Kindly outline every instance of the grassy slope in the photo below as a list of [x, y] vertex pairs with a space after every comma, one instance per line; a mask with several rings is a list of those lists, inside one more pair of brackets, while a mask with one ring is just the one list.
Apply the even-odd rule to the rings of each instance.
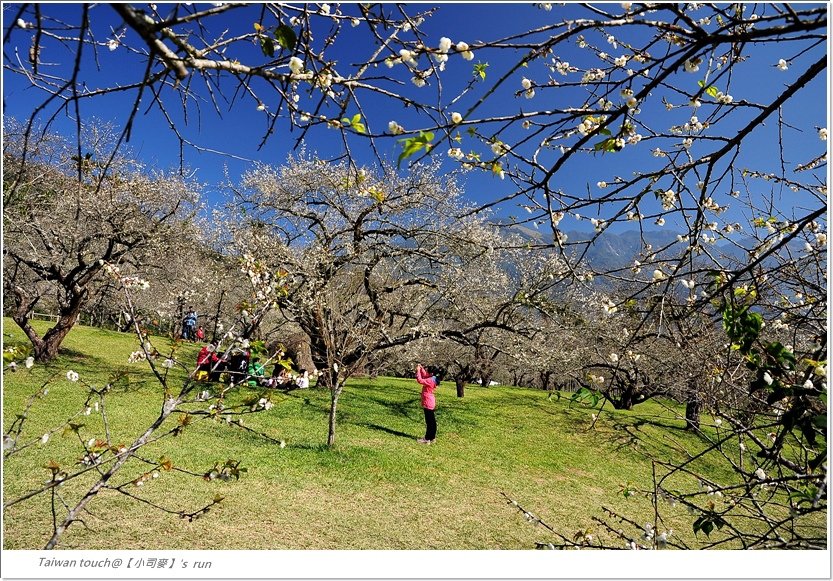
[[[589, 430], [591, 409], [562, 399], [548, 400], [544, 392], [501, 387], [486, 389], [469, 387], [465, 398], [457, 399], [449, 382], [438, 388], [438, 443], [421, 447], [413, 441], [424, 429], [416, 382], [407, 379], [352, 379], [341, 399], [336, 450], [324, 448], [329, 393], [320, 388], [275, 395], [271, 411], [245, 417], [247, 425], [288, 442], [284, 449], [237, 428], [211, 422], [196, 423], [181, 436], [155, 444], [143, 454], [150, 459], [167, 454], [178, 466], [203, 473], [217, 461], [240, 459], [248, 471], [239, 482], [210, 482], [169, 471], [133, 493], [176, 510], [197, 510], [219, 492], [226, 500], [204, 517], [190, 523], [110, 491], [95, 499], [84, 519], [88, 527], [73, 526], [63, 540], [62, 548], [310, 549], [464, 549], [533, 548], [535, 541], [551, 541], [546, 531], [528, 524], [501, 497], [502, 490], [565, 534], [591, 525], [602, 505], [618, 508], [642, 521], [652, 520], [648, 500], [637, 496], [625, 500], [619, 490], [627, 482], [647, 487], [651, 479], [651, 458], [669, 459], [678, 456], [680, 445], [693, 451], [701, 446], [698, 440], [680, 429], [684, 424], [659, 404], [649, 402], [630, 412], [604, 411], [594, 430]], [[84, 396], [82, 386], [64, 380], [66, 369], [74, 369], [94, 385], [102, 385], [113, 368], [132, 370], [130, 387], [120, 388], [108, 400], [108, 415], [114, 440], [129, 443], [158, 412], [162, 390], [142, 365], [125, 363], [136, 342], [131, 336], [78, 326], [65, 341], [65, 354], [50, 367], [4, 374], [4, 425], [25, 407], [26, 398], [53, 372], [59, 377], [47, 396], [34, 405], [24, 436], [30, 441], [79, 408]], [[78, 442], [58, 435], [9, 459], [4, 466], [4, 493], [6, 501], [32, 489], [49, 477], [43, 465], [52, 459], [65, 466], [78, 460]], [[5, 549], [41, 548], [50, 533], [49, 497], [45, 494], [5, 510]], [[90, 415], [80, 433], [86, 439], [103, 435], [100, 413]], [[666, 525], [683, 537], [690, 528], [691, 517], [680, 514]], [[23, 341], [21, 331], [5, 318], [4, 345]], [[142, 468], [137, 465], [115, 479], [119, 484], [136, 476]], [[67, 499], [90, 481], [65, 484]], [[188, 345], [184, 353], [193, 358], [197, 347]], [[697, 484], [691, 480], [679, 483], [687, 489]]]

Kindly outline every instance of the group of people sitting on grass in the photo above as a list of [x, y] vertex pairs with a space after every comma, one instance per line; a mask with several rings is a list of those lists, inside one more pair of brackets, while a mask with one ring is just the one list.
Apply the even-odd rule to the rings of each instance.
[[255, 387], [259, 386], [280, 389], [302, 389], [310, 387], [310, 374], [305, 368], [296, 373], [285, 367], [281, 362], [275, 364], [271, 376], [267, 377], [265, 371], [265, 365], [258, 356], [252, 357], [248, 350], [241, 348], [235, 348], [224, 356], [217, 355], [216, 346], [210, 343], [200, 349], [197, 358], [197, 368], [196, 379], [200, 381], [207, 381], [239, 384], [245, 382], [250, 386]]

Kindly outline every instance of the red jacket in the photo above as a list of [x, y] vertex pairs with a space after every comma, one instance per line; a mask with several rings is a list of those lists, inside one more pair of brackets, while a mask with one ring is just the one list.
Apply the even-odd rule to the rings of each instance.
[[423, 387], [421, 395], [422, 404], [423, 408], [434, 411], [436, 404], [434, 392], [437, 386], [436, 378], [432, 376], [420, 365], [417, 369], [416, 379]]
[[200, 351], [197, 358], [197, 365], [209, 364], [217, 361], [218, 359], [217, 355], [212, 350], [211, 352], [206, 344]]

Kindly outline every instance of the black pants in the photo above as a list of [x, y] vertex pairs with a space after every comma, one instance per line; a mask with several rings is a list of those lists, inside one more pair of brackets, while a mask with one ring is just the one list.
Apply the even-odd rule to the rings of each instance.
[[434, 440], [436, 436], [437, 425], [436, 422], [435, 411], [423, 408], [425, 417], [426, 425], [426, 433], [424, 439], [429, 440]]

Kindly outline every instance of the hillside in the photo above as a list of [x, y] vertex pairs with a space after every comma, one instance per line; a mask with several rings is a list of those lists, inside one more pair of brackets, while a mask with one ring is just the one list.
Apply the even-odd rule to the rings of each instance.
[[[146, 458], [169, 457], [176, 468], [129, 492], [175, 511], [197, 511], [219, 493], [225, 500], [207, 514], [191, 523], [109, 490], [93, 501], [84, 526], [71, 527], [62, 548], [313, 549], [527, 549], [554, 539], [544, 528], [532, 526], [503, 498], [503, 492], [570, 537], [580, 527], [590, 527], [604, 504], [633, 516], [640, 522], [649, 518], [650, 504], [645, 497], [621, 495], [624, 486], [651, 482], [651, 458], [671, 459], [702, 444], [683, 430], [674, 408], [650, 401], [631, 412], [594, 409], [537, 391], [509, 387], [469, 388], [464, 399], [456, 399], [452, 383], [438, 387], [438, 443], [421, 447], [413, 441], [424, 430], [415, 381], [384, 378], [351, 380], [341, 400], [337, 444], [333, 451], [324, 447], [329, 393], [323, 388], [272, 394], [274, 408], [245, 418], [248, 428], [286, 442], [285, 449], [250, 432], [221, 423], [198, 421], [177, 438], [169, 438], [143, 451]], [[67, 338], [65, 354], [50, 366], [4, 373], [4, 420], [7, 425], [25, 407], [28, 396], [54, 372], [57, 378], [47, 396], [33, 405], [23, 438], [32, 441], [82, 406], [84, 388], [63, 378], [68, 368], [77, 371], [82, 379], [100, 386], [116, 368], [130, 373], [107, 399], [109, 428], [115, 441], [130, 442], [159, 411], [161, 391], [142, 365], [126, 363], [134, 344], [131, 336], [79, 326]], [[72, 437], [55, 434], [44, 444], [39, 443], [4, 462], [4, 491], [7, 502], [44, 483], [50, 460], [67, 467], [78, 461], [79, 444]], [[47, 494], [12, 506], [5, 511], [5, 549], [41, 549], [52, 528]], [[180, 468], [200, 474], [231, 457], [247, 469], [238, 482], [207, 481], [176, 471]], [[681, 510], [666, 525], [692, 543], [690, 516]], [[100, 413], [84, 417], [80, 438], [103, 437]], [[22, 333], [6, 318], [3, 347], [22, 341]], [[86, 483], [82, 477], [61, 488], [65, 498], [75, 498]], [[119, 484], [140, 475], [144, 465], [134, 465], [118, 476]], [[680, 489], [697, 487], [691, 479], [680, 479]], [[187, 345], [183, 356], [192, 357], [197, 346]], [[593, 428], [591, 413], [601, 413]]]

